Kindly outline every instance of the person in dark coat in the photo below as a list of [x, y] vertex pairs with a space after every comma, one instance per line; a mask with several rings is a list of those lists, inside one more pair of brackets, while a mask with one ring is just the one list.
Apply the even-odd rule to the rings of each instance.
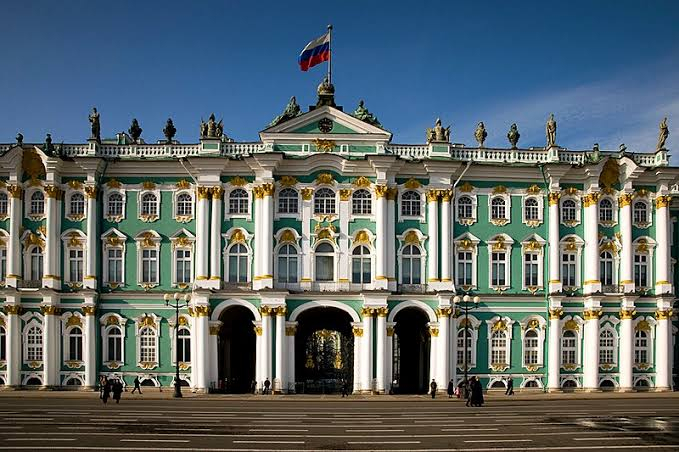
[[123, 390], [123, 386], [120, 380], [115, 380], [112, 386], [113, 398], [116, 402], [117, 403], [119, 403]]
[[264, 382], [264, 394], [268, 394], [270, 393], [270, 389], [271, 383], [267, 376]]
[[430, 384], [431, 393], [432, 399], [434, 399], [436, 394], [437, 388], [437, 384], [433, 378]]
[[252, 380], [251, 385], [251, 393], [254, 394], [256, 393], [257, 384], [255, 380]]
[[347, 397], [348, 397], [349, 393], [348, 392], [348, 384], [346, 380], [342, 380], [342, 385], [341, 390], [342, 398]]
[[505, 395], [514, 395], [514, 386], [513, 379], [510, 375], [508, 378], [507, 376], [506, 385], [507, 385]]
[[140, 380], [138, 376], [136, 376], [134, 380], [134, 388], [131, 393], [134, 394], [136, 390], [137, 392], [138, 390], [139, 394], [142, 394], [140, 386]]
[[464, 383], [464, 391], [466, 402], [466, 406], [473, 406], [472, 391], [472, 386], [475, 378], [476, 377], [472, 376]]
[[105, 377], [102, 393], [102, 400], [104, 404], [106, 404], [110, 396], [111, 390], [111, 382], [107, 379]]
[[472, 406], [478, 406], [478, 407], [482, 406], [484, 402], [483, 391], [481, 384], [478, 378], [473, 377], [472, 388]]
[[447, 393], [450, 399], [451, 398], [452, 398], [454, 394], [455, 390], [455, 385], [453, 379], [450, 379], [447, 389]]

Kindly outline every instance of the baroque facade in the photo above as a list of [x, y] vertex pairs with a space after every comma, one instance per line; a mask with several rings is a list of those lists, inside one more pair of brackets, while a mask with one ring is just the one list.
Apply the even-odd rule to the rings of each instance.
[[[398, 145], [363, 104], [350, 115], [334, 104], [334, 88], [326, 82], [319, 87], [319, 103], [303, 113], [294, 100], [260, 135], [260, 143], [238, 143], [228, 139], [213, 116], [201, 126], [198, 144], [181, 144], [173, 140], [175, 130], [171, 120], [158, 144], [144, 143], [138, 123], [112, 141], [100, 139], [98, 112], [91, 114], [92, 136], [85, 144], [24, 144], [0, 145], [0, 302], [0, 383], [8, 387], [94, 387], [100, 375], [122, 377], [128, 385], [137, 375], [149, 386], [170, 386], [178, 361], [183, 382], [196, 390], [246, 391], [268, 379], [282, 392], [334, 391], [345, 380], [358, 392], [424, 392], [433, 378], [443, 390], [449, 380], [460, 381], [465, 368], [488, 388], [502, 386], [502, 378], [511, 374], [520, 387], [595, 390], [600, 388], [669, 390], [674, 387], [676, 317], [672, 312], [675, 295], [677, 246], [677, 169], [669, 166], [664, 140], [651, 152], [571, 150], [556, 145], [556, 122], [547, 122], [547, 147], [519, 148], [516, 125], [509, 130], [510, 148], [486, 148], [483, 123], [476, 132], [477, 147], [450, 143], [450, 131], [437, 122], [422, 145]], [[178, 320], [163, 300], [166, 292], [191, 295]]]

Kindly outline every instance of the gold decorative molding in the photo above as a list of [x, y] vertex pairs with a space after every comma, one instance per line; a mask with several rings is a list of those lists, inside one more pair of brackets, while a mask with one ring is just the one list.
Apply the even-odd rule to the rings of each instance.
[[198, 306], [194, 306], [194, 315], [197, 317], [205, 317], [209, 316], [210, 312], [210, 307], [206, 305], [200, 305]]
[[431, 189], [433, 190], [428, 190], [426, 193], [427, 202], [437, 202], [439, 197], [439, 190], [435, 190]]
[[360, 188], [369, 188], [371, 185], [371, 181], [367, 178], [365, 176], [361, 176], [357, 178], [352, 182], [355, 187]]
[[300, 190], [303, 200], [311, 200], [313, 195], [313, 189], [311, 188], [303, 188]]
[[144, 190], [155, 190], [156, 186], [156, 183], [152, 181], [143, 181], [141, 185]]
[[493, 325], [491, 331], [495, 332], [498, 331], [506, 331], [507, 329], [507, 325], [505, 321], [503, 320], [497, 320]]
[[540, 194], [542, 190], [541, 189], [537, 184], [534, 184], [532, 185], [526, 189], [526, 192], [527, 194], [536, 195]]
[[389, 311], [388, 307], [384, 306], [382, 306], [375, 309], [375, 312], [378, 317], [387, 317]]
[[439, 318], [443, 317], [445, 318], [450, 317], [454, 310], [450, 307], [438, 307], [435, 311], [436, 314]]
[[500, 185], [493, 188], [491, 192], [493, 196], [494, 195], [501, 194], [506, 194], [508, 191], [507, 187], [505, 186]]
[[665, 207], [669, 207], [671, 200], [671, 196], [660, 196], [656, 197], [655, 201], [656, 205], [656, 209], [660, 209]]
[[360, 244], [369, 245], [370, 243], [370, 237], [367, 231], [363, 230], [361, 230], [356, 233], [353, 242], [356, 245]]
[[601, 195], [597, 192], [593, 192], [583, 196], [582, 199], [583, 206], [586, 208], [591, 206], [596, 205]]
[[320, 173], [316, 178], [316, 183], [319, 184], [323, 184], [330, 185], [334, 184], [335, 181], [333, 176], [332, 173], [324, 172], [325, 173]]
[[88, 316], [94, 316], [96, 312], [96, 306], [83, 306], [82, 309], [83, 315]]
[[297, 185], [298, 181], [295, 177], [286, 175], [282, 176], [279, 182], [281, 186], [286, 187], [293, 187]]
[[209, 198], [210, 192], [211, 191], [210, 187], [204, 186], [197, 186], [196, 189], [196, 194], [198, 199], [201, 200], [205, 200]]
[[265, 183], [260, 186], [261, 187], [262, 197], [267, 196], [273, 196], [273, 195], [275, 191], [275, 185], [272, 183]]
[[112, 178], [106, 182], [107, 187], [110, 189], [120, 189], [122, 186], [121, 182], [120, 182], [114, 178]]
[[148, 231], [143, 234], [141, 239], [139, 243], [142, 248], [155, 248], [157, 244], [156, 243], [157, 238], [156, 237], [152, 232]]
[[593, 320], [597, 320], [601, 317], [602, 313], [603, 312], [599, 309], [585, 309], [583, 313], [583, 317], [585, 321]]
[[22, 192], [22, 187], [18, 185], [7, 185], [7, 190], [11, 196], [11, 197], [16, 199], [21, 198]]
[[439, 333], [439, 328], [435, 326], [430, 325], [429, 328], [429, 333], [431, 337], [438, 337]]
[[555, 308], [549, 310], [549, 319], [552, 320], [558, 320], [562, 317], [564, 312], [562, 308]]
[[279, 238], [279, 243], [294, 243], [296, 242], [296, 238], [295, 234], [292, 230], [288, 229], [285, 229], [281, 234]]
[[553, 205], [558, 205], [561, 195], [559, 192], [552, 192], [548, 194], [548, 202], [550, 206]]
[[246, 242], [246, 238], [245, 233], [240, 229], [236, 229], [231, 235], [229, 239], [229, 244], [238, 243], [245, 244]]
[[630, 206], [633, 198], [631, 194], [627, 193], [624, 193], [619, 196], [618, 200], [619, 206], [620, 208], [628, 206]]
[[353, 326], [352, 329], [352, 333], [354, 336], [355, 337], [363, 337], [363, 328], [360, 326]]
[[340, 189], [339, 192], [341, 201], [348, 201], [351, 199], [352, 191], [351, 189]]
[[573, 187], [567, 187], [562, 190], [562, 194], [564, 194], [570, 196], [575, 196], [577, 195], [579, 191], [577, 188]]
[[492, 251], [503, 251], [505, 250], [507, 246], [504, 236], [501, 236], [501, 235], [496, 237], [494, 241], [496, 243], [492, 243]]
[[75, 315], [71, 315], [67, 320], [66, 322], [66, 326], [75, 326], [82, 327], [82, 322], [81, 318]]
[[566, 321], [564, 325], [564, 330], [579, 331], [579, 325], [575, 320], [571, 319], [567, 321]]
[[398, 194], [398, 189], [395, 187], [390, 187], [387, 191], [386, 196], [388, 201], [389, 200], [393, 201], [397, 198]]
[[647, 320], [643, 319], [645, 320], [640, 320], [635, 326], [635, 331], [642, 331], [650, 333], [652, 328], [650, 324]]
[[314, 145], [319, 152], [331, 152], [335, 149], [336, 143], [332, 140], [316, 138], [313, 142]]
[[286, 336], [294, 336], [296, 335], [297, 327], [295, 326], [286, 326], [285, 328], [285, 332]]
[[50, 305], [41, 305], [40, 309], [43, 315], [57, 315], [60, 313], [60, 309], [56, 306]]
[[47, 198], [50, 198], [55, 199], [59, 196], [60, 188], [54, 185], [47, 185], [44, 187], [44, 191]]
[[176, 188], [181, 190], [183, 189], [187, 189], [191, 187], [191, 185], [189, 181], [185, 179], [182, 179], [176, 183]]
[[79, 190], [83, 187], [83, 183], [81, 181], [75, 180], [70, 180], [66, 182], [69, 187], [74, 190]]
[[672, 314], [673, 316], [673, 312], [670, 308], [666, 310], [656, 310], [655, 313], [655, 318], [658, 320], [671, 320]]
[[240, 187], [244, 186], [248, 184], [247, 180], [240, 176], [235, 176], [230, 179], [229, 182], [232, 186]]
[[408, 189], [417, 189], [421, 187], [422, 185], [419, 181], [411, 177], [411, 178], [407, 180], [404, 184], [404, 187]]
[[120, 246], [124, 243], [124, 239], [114, 235], [110, 235], [106, 237], [105, 241], [106, 245], [112, 247], [116, 247]]
[[146, 316], [142, 317], [139, 323], [139, 329], [143, 328], [144, 327], [149, 327], [154, 329], [156, 328], [156, 324], [154, 318], [148, 315], [144, 315]]
[[532, 319], [528, 321], [526, 325], [526, 329], [538, 329], [540, 326], [540, 322], [536, 319]]
[[475, 187], [468, 182], [466, 182], [458, 188], [460, 192], [469, 193], [473, 191]]
[[442, 189], [444, 190], [439, 190], [439, 194], [443, 202], [450, 202], [452, 198], [454, 193], [452, 189]]
[[221, 325], [212, 325], [210, 326], [209, 327], [209, 334], [213, 336], [220, 335]]
[[23, 308], [19, 305], [10, 305], [6, 304], [4, 307], [4, 310], [7, 315], [17, 315], [21, 314]]
[[222, 186], [214, 186], [209, 189], [213, 198], [219, 200], [223, 199], [224, 190]]
[[376, 198], [378, 199], [386, 196], [388, 192], [389, 189], [387, 185], [375, 185], [374, 189]]
[[542, 250], [543, 246], [541, 243], [534, 239], [529, 240], [524, 246], [525, 250], [528, 251], [538, 251]]
[[417, 245], [421, 244], [419, 236], [416, 231], [410, 230], [404, 237], [404, 241], [406, 245]]
[[272, 315], [274, 311], [274, 307], [264, 305], [259, 308], [261, 315], [266, 316], [268, 316]]
[[255, 334], [258, 336], [262, 336], [263, 332], [263, 330], [261, 326], [255, 326], [254, 329]]
[[92, 185], [87, 185], [89, 186], [85, 186], [84, 190], [87, 197], [87, 198], [92, 199], [97, 199], [98, 189], [97, 187]]

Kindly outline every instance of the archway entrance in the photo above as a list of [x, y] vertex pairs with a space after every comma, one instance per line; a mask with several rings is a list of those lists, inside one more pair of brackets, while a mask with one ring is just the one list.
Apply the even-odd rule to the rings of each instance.
[[242, 306], [233, 306], [226, 309], [221, 313], [220, 318], [223, 324], [220, 330], [219, 339], [218, 372], [219, 378], [218, 387], [222, 392], [233, 393], [245, 393], [250, 391], [251, 383], [255, 378], [256, 348], [256, 337], [253, 324], [254, 316], [250, 310]]
[[323, 308], [319, 307], [301, 313], [298, 319], [298, 327], [295, 339], [295, 370], [297, 383], [296, 392], [301, 393], [336, 393], [341, 391], [343, 382], [346, 382], [349, 392], [353, 387], [353, 371], [354, 359], [353, 355], [354, 341], [351, 325], [352, 318], [345, 312], [336, 308]]
[[429, 319], [422, 310], [414, 307], [408, 307], [398, 312], [394, 318], [396, 323], [393, 338], [393, 377], [396, 383], [394, 391], [398, 393], [413, 394], [420, 394], [427, 393], [429, 384], [430, 346], [431, 342], [427, 324]]

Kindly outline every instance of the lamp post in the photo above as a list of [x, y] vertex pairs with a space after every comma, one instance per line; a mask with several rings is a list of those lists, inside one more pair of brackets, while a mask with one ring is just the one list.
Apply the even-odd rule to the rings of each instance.
[[174, 308], [176, 312], [175, 335], [175, 360], [176, 370], [174, 386], [174, 392], [173, 397], [178, 398], [182, 397], [180, 380], [179, 348], [180, 344], [179, 335], [179, 309], [188, 306], [192, 296], [188, 293], [183, 295], [179, 292], [175, 292], [174, 294], [168, 293], [164, 295], [166, 306]]
[[457, 294], [453, 300], [454, 304], [462, 310], [465, 316], [464, 331], [463, 360], [464, 380], [465, 388], [467, 387], [468, 373], [467, 351], [468, 345], [468, 313], [472, 310], [478, 308], [480, 300], [479, 296], [475, 296], [472, 298], [467, 292], [461, 297]]

